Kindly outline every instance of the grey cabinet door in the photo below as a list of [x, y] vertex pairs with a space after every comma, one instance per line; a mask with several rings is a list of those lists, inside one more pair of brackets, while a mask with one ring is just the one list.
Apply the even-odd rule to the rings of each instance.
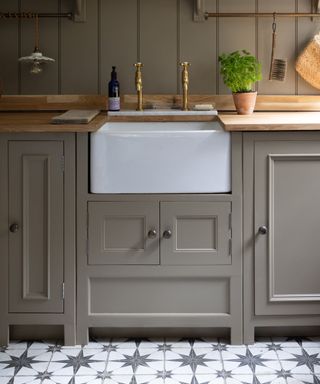
[[63, 313], [62, 287], [63, 281], [63, 265], [64, 223], [63, 219], [64, 189], [62, 162], [63, 158], [63, 142], [57, 141], [9, 141], [9, 148], [9, 278], [9, 312], [25, 312], [44, 313], [48, 312]]
[[159, 264], [159, 210], [157, 202], [88, 202], [88, 209], [89, 220], [88, 231], [88, 263], [93, 265], [102, 264]]
[[[255, 314], [260, 315], [320, 314], [320, 231], [320, 141], [289, 141], [289, 134], [288, 141], [256, 141], [254, 149], [254, 207], [255, 271]], [[269, 231], [265, 234], [258, 232], [261, 226], [266, 226]]]
[[172, 265], [226, 265], [231, 264], [231, 202], [162, 202], [161, 205], [161, 264]]

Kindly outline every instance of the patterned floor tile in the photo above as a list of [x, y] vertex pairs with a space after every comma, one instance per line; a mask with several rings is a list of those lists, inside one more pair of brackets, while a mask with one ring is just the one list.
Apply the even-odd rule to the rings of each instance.
[[37, 379], [31, 376], [23, 376], [19, 377], [15, 377], [14, 380], [14, 384], [40, 384], [41, 382], [41, 380], [39, 379]]
[[247, 374], [245, 375], [233, 375], [230, 377], [226, 377], [226, 384], [252, 384], [254, 381], [255, 376], [252, 374]]
[[62, 352], [55, 352], [52, 357], [51, 361], [47, 370], [55, 376], [83, 375], [92, 376], [97, 375], [98, 372], [104, 371], [108, 354], [108, 352], [101, 351], [101, 349], [96, 350], [92, 349], [85, 350], [83, 349], [71, 349], [67, 350], [62, 350]]
[[50, 360], [52, 356], [52, 353], [45, 350], [30, 350], [28, 349], [24, 350], [20, 349], [14, 350], [8, 350], [4, 353], [0, 353], [0, 376], [17, 375], [19, 376], [24, 375], [36, 375], [40, 372], [44, 372], [47, 368]]
[[314, 382], [314, 376], [312, 375], [294, 375], [287, 377], [287, 383], [290, 384], [306, 384], [308, 383], [313, 384]]
[[106, 378], [103, 382], [103, 384], [156, 384], [163, 384], [163, 379], [158, 377], [155, 375], [116, 375], [118, 376], [113, 376], [109, 378]]
[[0, 376], [0, 384], [8, 384], [11, 379], [11, 383], [12, 381], [12, 377], [10, 376]]
[[208, 350], [207, 348], [187, 349], [178, 349], [178, 348], [174, 351], [170, 351], [166, 352], [165, 357], [165, 370], [172, 372], [172, 374], [181, 375], [206, 374], [215, 373], [223, 368], [221, 363], [220, 354], [216, 352]]
[[276, 353], [265, 348], [244, 347], [242, 348], [229, 348], [228, 351], [223, 351], [222, 356], [225, 369], [232, 372], [232, 374], [246, 374], [250, 373], [263, 374], [271, 374], [282, 368], [278, 360]]
[[224, 384], [224, 382], [223, 378], [220, 378], [213, 374], [208, 375], [204, 375], [200, 374], [202, 375], [173, 375], [170, 377], [165, 378], [164, 383], [165, 384]]
[[[252, 384], [287, 384], [286, 379], [282, 377], [278, 377], [277, 375], [256, 375]], [[227, 384], [229, 384], [228, 382]], [[292, 382], [291, 384], [293, 384]]]
[[116, 347], [118, 349], [149, 349], [153, 348], [154, 349], [158, 349], [158, 346], [163, 344], [164, 343], [164, 339], [159, 339], [139, 338], [116, 338], [111, 340], [111, 345]]
[[44, 379], [41, 384], [74, 384], [75, 380], [73, 376], [54, 376], [56, 377], [52, 377]]
[[159, 371], [163, 369], [164, 365], [163, 360], [163, 352], [152, 349], [120, 349], [117, 351], [110, 352], [107, 367], [108, 371], [113, 373], [113, 375], [119, 375], [142, 374], [149, 375], [155, 374]]
[[316, 337], [310, 337], [306, 340], [303, 340], [302, 343], [302, 347], [305, 348], [320, 348], [320, 336]]
[[303, 342], [305, 341], [309, 341], [312, 340], [308, 338], [290, 337], [273, 337], [272, 340], [274, 343], [281, 344], [282, 347], [287, 348], [296, 348], [301, 347]]
[[320, 350], [317, 348], [308, 348], [299, 350], [293, 349], [293, 353], [289, 354], [286, 350], [286, 357], [284, 353], [279, 354], [279, 358], [281, 359], [282, 366], [286, 369], [291, 371], [296, 374], [310, 374], [317, 373], [318, 369], [320, 372]]

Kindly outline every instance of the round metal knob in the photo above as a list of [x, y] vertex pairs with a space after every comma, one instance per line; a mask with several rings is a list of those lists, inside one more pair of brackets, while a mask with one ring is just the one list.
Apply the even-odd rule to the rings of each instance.
[[265, 225], [261, 226], [260, 226], [258, 230], [259, 234], [265, 235], [266, 233], [267, 235], [268, 229]]
[[172, 235], [172, 231], [170, 230], [165, 230], [163, 233], [163, 237], [166, 239], [170, 239]]
[[149, 230], [147, 235], [149, 239], [153, 239], [157, 237], [157, 233], [156, 229], [153, 229]]
[[16, 223], [15, 223], [11, 225], [9, 229], [10, 231], [10, 232], [14, 233], [18, 232], [19, 228], [19, 225]]

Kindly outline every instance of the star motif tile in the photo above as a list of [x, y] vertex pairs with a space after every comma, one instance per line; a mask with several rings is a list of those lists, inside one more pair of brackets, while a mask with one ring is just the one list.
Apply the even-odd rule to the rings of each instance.
[[211, 374], [211, 375], [200, 374], [198, 375], [174, 375], [170, 378], [166, 378], [164, 381], [164, 384], [224, 384], [224, 383], [223, 379], [219, 378], [215, 375]]
[[163, 369], [163, 351], [158, 351], [152, 348], [150, 349], [136, 349], [120, 349], [116, 352], [111, 352], [108, 360], [107, 369], [115, 375], [144, 374], [156, 374], [157, 371]]
[[320, 353], [319, 338], [272, 338], [258, 339], [254, 345], [231, 346], [221, 339], [200, 338], [196, 339], [131, 339], [91, 339], [87, 346], [64, 347], [53, 341], [13, 342], [6, 348], [0, 349], [0, 384], [167, 384], [320, 384]]
[[21, 376], [31, 375], [35, 375], [40, 372], [44, 372], [47, 368], [50, 360], [52, 356], [52, 353], [48, 353], [45, 349], [43, 350], [18, 349], [16, 350], [8, 349], [6, 353], [0, 353], [0, 376], [16, 375]]
[[292, 375], [292, 376], [287, 378], [287, 383], [290, 384], [314, 384], [314, 376], [312, 375]]
[[320, 350], [317, 348], [308, 348], [304, 349], [292, 349], [292, 353], [290, 355], [287, 351], [286, 355], [282, 354], [278, 356], [281, 358], [283, 367], [284, 367], [288, 370], [290, 370], [295, 374], [316, 374], [320, 373]]
[[222, 352], [222, 356], [224, 363], [225, 369], [230, 370], [235, 374], [246, 374], [250, 373], [261, 374], [273, 373], [277, 370], [281, 369], [276, 353], [265, 348], [243, 347], [242, 349], [238, 348], [229, 348], [227, 352]]
[[211, 351], [207, 348], [187, 349], [177, 349], [173, 352], [166, 352], [165, 357], [165, 369], [171, 371], [175, 374], [187, 375], [215, 373], [222, 368], [221, 360], [219, 354], [219, 353]]
[[51, 371], [53, 376], [85, 375], [90, 376], [96, 376], [98, 372], [104, 371], [108, 354], [107, 352], [101, 352], [100, 348], [99, 350], [90, 349], [86, 350], [82, 349], [72, 349], [68, 350], [66, 349], [61, 352], [57, 352], [53, 354], [52, 358], [49, 365], [48, 370]]

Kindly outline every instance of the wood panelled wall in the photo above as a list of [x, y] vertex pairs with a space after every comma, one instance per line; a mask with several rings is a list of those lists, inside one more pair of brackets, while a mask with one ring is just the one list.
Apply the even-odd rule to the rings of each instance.
[[[189, 61], [193, 64], [190, 69], [190, 87], [192, 93], [221, 94], [228, 92], [220, 78], [217, 61], [219, 53], [239, 49], [246, 49], [258, 56], [262, 63], [264, 78], [258, 86], [259, 92], [265, 94], [315, 94], [320, 92], [307, 85], [294, 71], [294, 62], [297, 54], [314, 34], [320, 30], [319, 19], [279, 19], [277, 24], [278, 38], [277, 57], [287, 57], [290, 63], [286, 83], [268, 82], [267, 77], [270, 59], [271, 41], [271, 19], [247, 19], [235, 18], [215, 20], [211, 19], [203, 23], [193, 23], [193, 0], [87, 0], [87, 23], [75, 23], [69, 20], [40, 19], [40, 47], [43, 53], [56, 59], [54, 64], [47, 65], [43, 73], [38, 76], [31, 75], [26, 65], [18, 64], [17, 57], [29, 54], [33, 50], [34, 40], [33, 21], [0, 20], [0, 78], [3, 82], [4, 94], [88, 94], [105, 93], [112, 65], [117, 65], [122, 93], [134, 93], [134, 70], [133, 63], [140, 60], [144, 63], [143, 73], [144, 91], [148, 93], [176, 93], [180, 91], [179, 61]], [[205, 0], [206, 11], [236, 12], [255, 11], [310, 12], [310, 0]], [[72, 9], [73, 0], [0, 0], [0, 11], [64, 12]]]

